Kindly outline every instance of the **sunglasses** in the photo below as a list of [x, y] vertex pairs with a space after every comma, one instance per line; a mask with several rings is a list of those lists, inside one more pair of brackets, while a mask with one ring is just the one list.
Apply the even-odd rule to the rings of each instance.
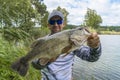
[[63, 23], [63, 20], [49, 20], [49, 24], [54, 25], [56, 23], [59, 25]]

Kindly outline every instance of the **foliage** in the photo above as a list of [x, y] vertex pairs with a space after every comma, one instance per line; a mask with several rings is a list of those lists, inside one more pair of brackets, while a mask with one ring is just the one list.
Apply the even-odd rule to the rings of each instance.
[[63, 28], [66, 29], [71, 29], [73, 28], [80, 27], [75, 25], [69, 24], [68, 24]]
[[91, 32], [94, 33], [92, 32], [97, 32], [97, 30], [91, 27], [86, 28]]
[[40, 24], [42, 28], [43, 27], [47, 27], [47, 23], [48, 13], [46, 5], [41, 1], [43, 0], [31, 0], [32, 3], [37, 11], [40, 15], [38, 18], [40, 19], [37, 21], [36, 20], [37, 24]]
[[111, 31], [101, 31], [98, 33], [102, 34], [115, 35], [120, 35], [120, 32], [117, 32], [113, 30]]
[[[33, 37], [34, 37], [34, 33], [35, 33], [36, 36], [36, 34], [38, 31], [37, 32], [33, 32], [35, 27], [37, 26], [38, 27], [43, 27], [47, 25], [45, 21], [47, 21], [47, 17], [48, 13], [46, 9], [46, 5], [41, 1], [43, 0], [25, 0], [27, 1], [21, 0], [0, 0], [0, 27], [2, 30], [0, 31], [2, 31], [4, 35], [3, 36], [7, 39], [12, 41], [14, 38], [16, 42], [17, 41], [21, 39], [27, 39], [23, 37], [28, 37], [28, 33], [30, 38]], [[32, 31], [33, 33], [31, 33]], [[24, 34], [26, 35], [23, 35]]]
[[30, 35], [24, 31], [20, 29], [16, 28], [8, 28], [4, 29], [1, 29], [2, 33], [2, 35], [4, 38], [4, 39], [9, 41], [10, 42], [19, 42], [17, 41], [24, 40], [25, 41], [29, 36], [30, 38]]
[[12, 63], [13, 62], [19, 58], [20, 57], [26, 54], [29, 49], [30, 48], [28, 48], [24, 46], [23, 45], [19, 46], [14, 45], [11, 43], [6, 42], [1, 36], [0, 39], [0, 80], [40, 80], [40, 76], [41, 78], [40, 73], [40, 72], [36, 70], [32, 67], [31, 66], [30, 64], [30, 68], [27, 75], [25, 77], [21, 77], [21, 76], [17, 74], [19, 73], [17, 73], [10, 68], [12, 67], [10, 67]]
[[50, 33], [50, 29], [49, 31], [48, 27], [37, 27], [30, 31], [31, 35], [31, 37], [32, 35], [34, 39], [35, 39], [48, 35]]
[[120, 26], [102, 26], [98, 29], [104, 31], [108, 30], [106, 31], [112, 31], [113, 30], [117, 32], [119, 32], [120, 30]]
[[12, 28], [0, 29], [1, 36], [5, 39], [3, 40], [5, 40], [16, 45], [20, 42], [25, 42], [23, 43], [27, 46], [30, 46], [30, 42], [31, 42], [35, 39], [42, 37], [50, 33], [49, 29], [45, 27], [37, 27], [33, 28], [31, 31], [30, 29], [30, 33], [28, 33], [18, 28]]
[[84, 24], [85, 26], [89, 26], [96, 29], [100, 26], [100, 23], [102, 23], [102, 19], [100, 15], [98, 15], [96, 11], [88, 8], [87, 11], [87, 12], [85, 16]]
[[27, 1], [21, 0], [17, 1], [19, 0], [2, 0], [0, 1], [1, 5], [0, 3], [1, 10], [0, 15], [1, 13], [0, 18], [1, 16], [0, 21], [2, 23], [2, 27], [19, 27], [25, 24], [25, 22], [31, 22], [31, 18], [34, 18], [34, 13], [35, 15], [34, 9], [32, 8], [30, 0], [25, 0]]
[[41, 27], [47, 27], [48, 25], [48, 14], [47, 12], [41, 20]]

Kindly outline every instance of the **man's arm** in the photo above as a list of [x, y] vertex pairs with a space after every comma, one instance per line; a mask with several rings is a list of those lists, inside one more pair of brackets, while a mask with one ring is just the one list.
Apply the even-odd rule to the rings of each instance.
[[92, 62], [97, 61], [99, 58], [101, 54], [101, 46], [99, 36], [98, 37], [97, 33], [93, 33], [88, 37], [87, 41], [87, 45], [89, 46], [82, 46], [81, 48], [74, 51], [75, 54], [82, 59], [85, 60]]
[[101, 44], [99, 47], [95, 48], [91, 48], [87, 46], [83, 46], [79, 49], [75, 50], [74, 52], [76, 55], [77, 56], [82, 59], [88, 61], [93, 62], [98, 60], [101, 54]]

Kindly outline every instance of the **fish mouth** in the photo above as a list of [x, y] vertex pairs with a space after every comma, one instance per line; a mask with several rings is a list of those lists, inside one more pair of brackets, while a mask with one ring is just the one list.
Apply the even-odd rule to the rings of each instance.
[[90, 31], [86, 28], [84, 28], [86, 32], [90, 33]]

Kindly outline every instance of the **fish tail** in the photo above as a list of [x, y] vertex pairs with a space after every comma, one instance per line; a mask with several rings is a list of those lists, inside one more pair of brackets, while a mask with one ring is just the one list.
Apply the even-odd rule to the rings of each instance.
[[11, 67], [12, 69], [18, 72], [21, 76], [25, 76], [27, 73], [29, 67], [29, 63], [25, 61], [25, 58], [23, 57], [21, 58], [17, 61], [12, 64]]

